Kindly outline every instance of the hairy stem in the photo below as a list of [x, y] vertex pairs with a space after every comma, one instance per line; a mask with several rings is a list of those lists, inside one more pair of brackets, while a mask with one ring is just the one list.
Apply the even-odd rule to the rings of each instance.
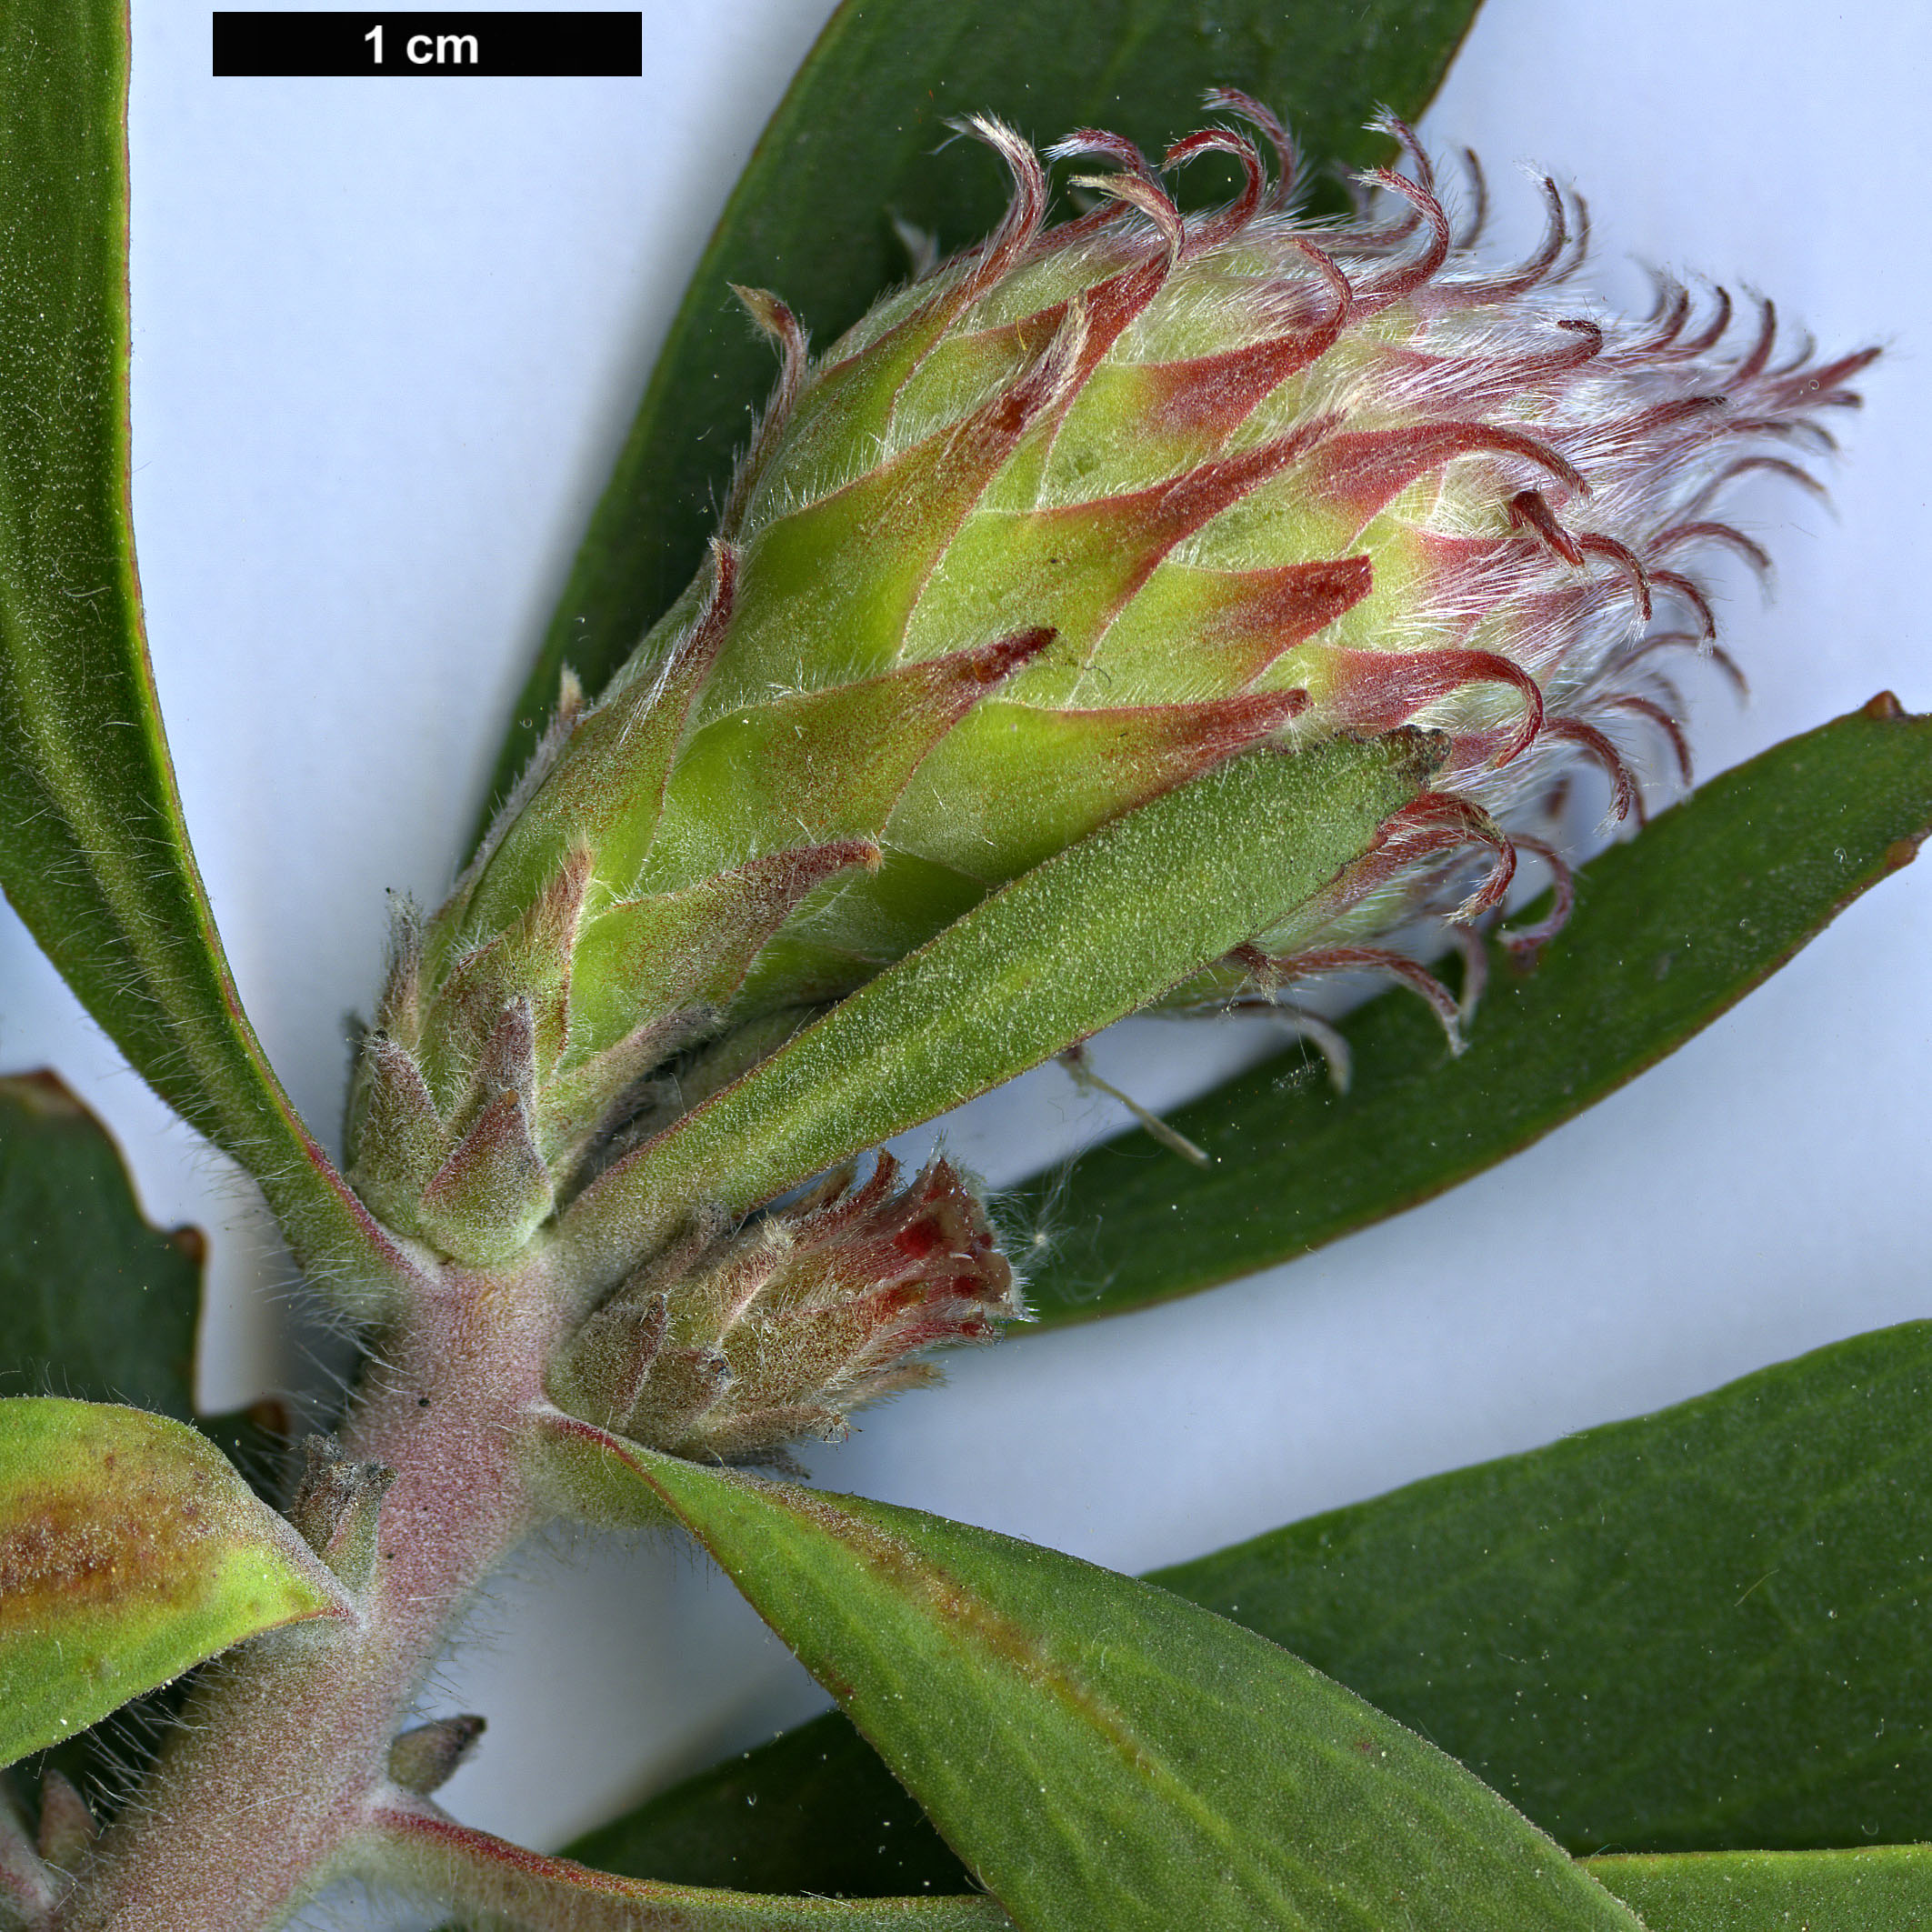
[[382, 1805], [398, 1795], [387, 1774], [387, 1752], [435, 1658], [483, 1581], [532, 1525], [536, 1510], [517, 1464], [525, 1416], [544, 1400], [540, 1370], [554, 1339], [556, 1297], [541, 1257], [509, 1271], [445, 1270], [411, 1296], [407, 1321], [367, 1375], [340, 1438], [346, 1456], [394, 1470], [357, 1617], [285, 1630], [242, 1647], [215, 1667], [192, 1701], [148, 1783], [104, 1839], [55, 1920], [60, 1932], [272, 1932], [332, 1877], [358, 1868]]

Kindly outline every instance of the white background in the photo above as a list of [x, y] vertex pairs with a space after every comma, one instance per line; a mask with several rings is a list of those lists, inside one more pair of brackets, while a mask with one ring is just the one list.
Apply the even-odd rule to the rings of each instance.
[[[156, 675], [198, 852], [247, 1007], [301, 1107], [332, 1127], [345, 1073], [340, 1017], [372, 995], [388, 886], [439, 896], [525, 667], [689, 270], [763, 120], [825, 17], [826, 0], [647, 0], [644, 80], [255, 81], [209, 78], [207, 11], [177, 0], [136, 0], [132, 140], [135, 501]], [[1881, 886], [1767, 989], [1635, 1086], [1457, 1194], [1294, 1266], [1170, 1308], [958, 1359], [949, 1389], [884, 1411], [816, 1467], [823, 1480], [1024, 1535], [1127, 1570], [1191, 1556], [1302, 1514], [1684, 1396], [1837, 1336], [1927, 1312], [1926, 1139], [1932, 1122], [1932, 865]], [[1532, 234], [1536, 199], [1508, 164], [1534, 157], [1577, 180], [1597, 216], [1597, 285], [1620, 301], [1644, 299], [1636, 256], [1760, 285], [1835, 348], [1886, 339], [1829, 511], [1768, 488], [1744, 513], [1779, 556], [1780, 597], [1767, 613], [1745, 578], [1725, 579], [1727, 635], [1757, 686], [1743, 714], [1713, 681], [1696, 724], [1707, 771], [1892, 687], [1914, 708], [1932, 707], [1921, 615], [1929, 400], [1923, 319], [1932, 306], [1922, 183], [1932, 176], [1932, 15], [1887, 0], [1491, 0], [1425, 128], [1439, 145], [1475, 144], [1490, 162], [1505, 250]], [[816, 1707], [818, 1694], [722, 1581], [683, 1550], [584, 1540], [526, 1557], [483, 1613], [485, 1644], [443, 1671], [435, 1705], [488, 1716], [484, 1750], [445, 1794], [459, 1817], [545, 1847]], [[155, 1219], [201, 1221], [215, 1243], [203, 1395], [225, 1406], [306, 1373], [288, 1333], [285, 1265], [247, 1190], [167, 1119], [0, 911], [0, 1066], [55, 1066], [115, 1127]], [[999, 1181], [1113, 1120], [1049, 1072], [969, 1114], [954, 1144]], [[1142, 1023], [1106, 1042], [1102, 1066], [1154, 1104], [1201, 1085], [1245, 1048], [1209, 1031]]]

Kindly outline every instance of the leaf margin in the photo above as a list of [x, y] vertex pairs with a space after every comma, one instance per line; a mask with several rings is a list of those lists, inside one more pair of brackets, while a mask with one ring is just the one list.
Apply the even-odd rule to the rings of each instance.
[[[679, 1520], [860, 1726], [1025, 1932], [1086, 1932], [1095, 1903], [1093, 1851], [1066, 1821], [1073, 1791], [1064, 1767], [1055, 1776], [1052, 1823], [1007, 1845], [986, 1825], [982, 1789], [965, 1789], [996, 1753], [996, 1720], [967, 1773], [942, 1750], [923, 1756], [899, 1727], [909, 1705], [927, 1713], [949, 1649], [979, 1641], [1034, 1693], [1022, 1753], [1036, 1756], [1064, 1695], [1088, 1721], [1103, 1765], [1114, 1758], [1153, 1778], [1155, 1760], [1141, 1754], [1117, 1678], [1111, 1692], [1089, 1687], [1073, 1696], [1078, 1667], [1052, 1665], [1052, 1638], [1037, 1637], [995, 1600], [972, 1610], [966, 1584], [928, 1545], [996, 1553], [1007, 1586], [1029, 1568], [1052, 1573], [1056, 1617], [1063, 1577], [1077, 1576], [1118, 1598], [1124, 1591], [1149, 1619], [1179, 1620], [1191, 1640], [1248, 1650], [1293, 1680], [1310, 1717], [1310, 1747], [1325, 1771], [1348, 1785], [1396, 1776], [1410, 1808], [1407, 1827], [1454, 1820], [1442, 1843], [1469, 1859], [1469, 1844], [1456, 1838], [1466, 1811], [1508, 1843], [1507, 1857], [1492, 1844], [1473, 1857], [1491, 1880], [1507, 1876], [1516, 1889], [1496, 1927], [1598, 1926], [1636, 1931], [1637, 1921], [1598, 1887], [1573, 1885], [1581, 1869], [1506, 1800], [1436, 1747], [1276, 1646], [1164, 1591], [1062, 1554], [915, 1511], [698, 1465], [647, 1449], [556, 1411], [541, 1418], [543, 1451], [581, 1494], [606, 1485], [621, 1496], [636, 1488]], [[880, 1643], [884, 1664], [864, 1665], [849, 1646], [808, 1633], [797, 1602], [807, 1597], [853, 1622], [881, 1608], [866, 1586], [886, 1577], [910, 1605], [923, 1588], [930, 1600], [914, 1615], [937, 1635], [930, 1645], [893, 1657], [891, 1638]], [[1148, 1917], [1147, 1887], [1174, 1877], [1173, 1852], [1141, 1858], [1130, 1886], [1110, 1865], [1109, 1932], [1167, 1927], [1170, 1917]], [[858, 1583], [854, 1591], [819, 1591], [805, 1577], [809, 1560], [790, 1549], [747, 1581], [748, 1552], [780, 1548], [787, 1525], [835, 1549]], [[1236, 1883], [1227, 1862], [1248, 1865], [1247, 1882], [1292, 1893], [1293, 1883], [1255, 1849], [1233, 1862], [1226, 1830], [1201, 1838], [1215, 1846], [1213, 1868], [1227, 1887]], [[1135, 1842], [1132, 1811], [1115, 1792], [1092, 1811], [1108, 1824], [1100, 1840], [1114, 1857]], [[1189, 1796], [1186, 1804], [1156, 1806], [1156, 1816], [1197, 1825], [1210, 1812], [1207, 1799]], [[1299, 1884], [1302, 1906], [1336, 1897], [1332, 1867]], [[1193, 1736], [1164, 1778], [1188, 1795], [1184, 1771], [1202, 1757]], [[1227, 1928], [1276, 1923], [1243, 1915], [1243, 1900], [1228, 1890]], [[1184, 1866], [1191, 1911], [1208, 1865], [1196, 1856]], [[1102, 1669], [1123, 1647], [1117, 1620], [1097, 1649]], [[1431, 1874], [1460, 1890], [1467, 1913], [1467, 1875], [1437, 1862]], [[1366, 1893], [1394, 1885], [1394, 1897], [1410, 1897], [1388, 1874], [1358, 1881]], [[1560, 1890], [1554, 1904], [1534, 1891], [1548, 1866]], [[1282, 1732], [1269, 1729], [1266, 1755], [1278, 1775]], [[1306, 1805], [1316, 1787], [1306, 1776], [1292, 1787]], [[1416, 1921], [1469, 1927], [1493, 1921], [1464, 1918]], [[1526, 1886], [1512, 1859], [1537, 1859]], [[1199, 1673], [1186, 1679], [1191, 1692], [1216, 1680]], [[1070, 1888], [1055, 1863], [1072, 1859]], [[1396, 1756], [1396, 1772], [1368, 1768]], [[869, 1598], [864, 1611], [839, 1598]]]

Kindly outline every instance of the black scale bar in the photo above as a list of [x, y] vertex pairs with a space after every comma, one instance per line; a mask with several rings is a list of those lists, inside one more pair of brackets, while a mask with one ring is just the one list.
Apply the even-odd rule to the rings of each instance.
[[213, 15], [213, 74], [217, 76], [335, 76], [356, 75], [637, 76], [642, 71], [643, 24], [641, 12], [215, 12]]

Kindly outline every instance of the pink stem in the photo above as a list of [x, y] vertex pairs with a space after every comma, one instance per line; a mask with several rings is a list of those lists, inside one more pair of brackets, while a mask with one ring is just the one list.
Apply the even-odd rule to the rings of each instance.
[[451, 1267], [412, 1298], [407, 1325], [372, 1366], [340, 1439], [348, 1457], [385, 1464], [396, 1474], [383, 1507], [373, 1573], [360, 1595], [361, 1617], [296, 1627], [241, 1647], [210, 1671], [135, 1804], [112, 1826], [54, 1921], [58, 1932], [272, 1932], [332, 1877], [358, 1867], [383, 1804], [400, 1796], [386, 1776], [387, 1753], [434, 1661], [483, 1581], [536, 1519], [517, 1459], [526, 1416], [545, 1400], [540, 1370], [555, 1338], [556, 1295], [540, 1258], [514, 1273], [473, 1273]]
[[529, 1851], [457, 1823], [427, 1800], [401, 1797], [376, 1815], [384, 1837], [377, 1871], [395, 1887], [501, 1922], [577, 1932], [1012, 1932], [1012, 1922], [991, 1897], [979, 1894], [855, 1899], [760, 1897], [625, 1877]]

